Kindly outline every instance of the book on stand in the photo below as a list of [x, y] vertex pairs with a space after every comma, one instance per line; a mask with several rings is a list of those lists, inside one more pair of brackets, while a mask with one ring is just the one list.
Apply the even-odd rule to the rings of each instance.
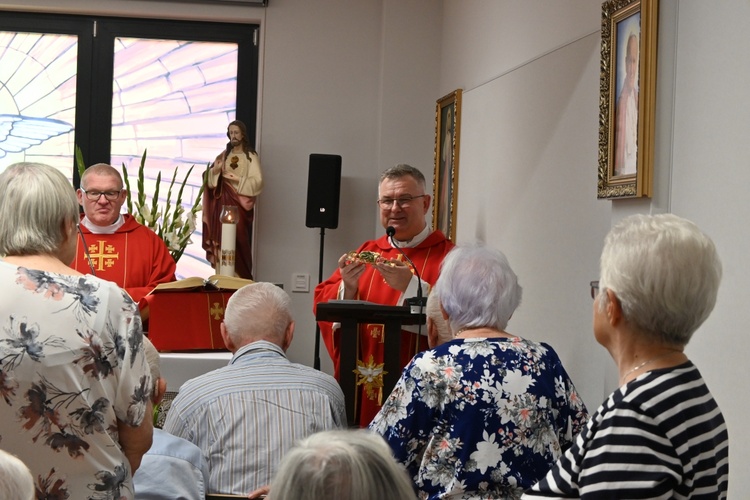
[[246, 285], [254, 283], [255, 281], [232, 276], [217, 275], [213, 275], [206, 278], [194, 277], [190, 277], [166, 283], [162, 283], [156, 286], [149, 294], [167, 292], [204, 291], [234, 291], [239, 289]]

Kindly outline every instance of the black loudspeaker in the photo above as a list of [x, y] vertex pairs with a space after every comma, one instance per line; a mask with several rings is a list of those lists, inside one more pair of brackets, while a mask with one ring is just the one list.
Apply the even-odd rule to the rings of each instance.
[[342, 157], [338, 155], [320, 154], [310, 154], [307, 199], [306, 226], [311, 227], [336, 229], [338, 225]]

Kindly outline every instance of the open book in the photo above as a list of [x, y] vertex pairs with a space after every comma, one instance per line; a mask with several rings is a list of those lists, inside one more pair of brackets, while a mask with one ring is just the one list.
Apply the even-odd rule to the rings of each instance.
[[213, 275], [207, 278], [190, 277], [171, 282], [158, 284], [150, 293], [175, 292], [180, 292], [196, 290], [207, 291], [214, 291], [237, 290], [246, 285], [254, 283], [254, 281], [237, 277], [218, 275]]

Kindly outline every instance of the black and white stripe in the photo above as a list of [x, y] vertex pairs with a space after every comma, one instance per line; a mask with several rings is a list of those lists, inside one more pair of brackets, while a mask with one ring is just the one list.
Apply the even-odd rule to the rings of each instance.
[[728, 436], [726, 424], [720, 410], [697, 369], [690, 361], [681, 366], [648, 372], [613, 392], [593, 416], [574, 444], [557, 463], [544, 479], [534, 486], [527, 496], [578, 498], [644, 498], [709, 499], [726, 498], [728, 486]]

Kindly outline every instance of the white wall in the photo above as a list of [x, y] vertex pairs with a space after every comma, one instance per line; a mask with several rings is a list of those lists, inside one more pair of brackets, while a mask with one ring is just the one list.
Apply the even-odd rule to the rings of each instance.
[[750, 19], [750, 4], [743, 0], [714, 3], [661, 0], [657, 100], [654, 195], [652, 199], [607, 201], [596, 199], [600, 0], [557, 2], [541, 1], [445, 0], [440, 95], [458, 87], [464, 88], [458, 206], [458, 242], [480, 239], [505, 251], [525, 288], [524, 301], [508, 327], [515, 333], [549, 341], [558, 351], [591, 411], [617, 383], [610, 357], [592, 338], [588, 281], [597, 278], [599, 254], [604, 236], [613, 223], [634, 212], [672, 212], [695, 221], [714, 238], [723, 260], [725, 274], [715, 311], [687, 348], [688, 355], [700, 368], [727, 419], [730, 436], [730, 497], [742, 498], [750, 486], [750, 479], [743, 473], [750, 462], [750, 439], [744, 429], [744, 418], [750, 409], [744, 385], [749, 373], [746, 360], [750, 342], [741, 327], [748, 323], [748, 267], [743, 264], [750, 237], [748, 204], [744, 192], [750, 178], [750, 115], [742, 92], [750, 78], [750, 65], [746, 64], [750, 43], [749, 37], [734, 37]]
[[750, 112], [744, 92], [750, 79], [750, 66], [747, 62], [750, 51], [750, 37], [731, 37], [750, 22], [750, 3], [746, 0], [733, 0], [706, 4], [699, 2], [679, 2], [674, 105], [674, 159], [671, 188], [671, 208], [674, 213], [692, 219], [713, 237], [723, 261], [724, 275], [715, 311], [688, 346], [688, 353], [700, 368], [728, 421], [730, 444], [730, 498], [746, 498], [750, 489], [750, 478], [746, 473], [750, 465], [750, 439], [746, 418], [750, 411], [748, 393], [750, 338], [743, 329], [750, 323], [750, 309], [746, 306], [750, 293], [750, 267], [746, 264], [750, 245], [750, 204], [747, 200], [747, 187], [750, 183]]
[[505, 251], [524, 288], [523, 302], [509, 324], [510, 332], [550, 343], [560, 355], [584, 400], [594, 410], [605, 394], [604, 377], [590, 375], [603, 373], [609, 357], [595, 342], [591, 333], [591, 301], [588, 282], [597, 278], [602, 239], [609, 227], [609, 204], [596, 200], [596, 139], [598, 131], [599, 0], [584, 2], [524, 2], [445, 2], [443, 58], [444, 67], [461, 67], [461, 72], [442, 71], [441, 91], [464, 87], [459, 175], [457, 243], [481, 241]]

